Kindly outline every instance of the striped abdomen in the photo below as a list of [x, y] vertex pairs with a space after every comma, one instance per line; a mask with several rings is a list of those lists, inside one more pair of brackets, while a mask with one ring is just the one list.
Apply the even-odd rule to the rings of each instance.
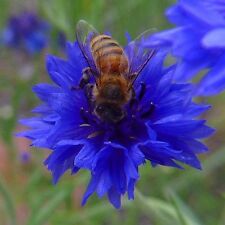
[[128, 60], [125, 54], [123, 49], [120, 47], [118, 43], [109, 36], [105, 35], [97, 35], [92, 39], [90, 44], [94, 60], [97, 67], [100, 71], [101, 73], [106, 74], [112, 74], [119, 75], [124, 74], [128, 72]]

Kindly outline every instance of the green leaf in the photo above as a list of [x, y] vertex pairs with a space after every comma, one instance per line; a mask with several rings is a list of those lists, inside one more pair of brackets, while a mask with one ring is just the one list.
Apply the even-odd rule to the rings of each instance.
[[8, 186], [7, 188], [3, 181], [1, 177], [0, 182], [0, 194], [1, 194], [4, 201], [4, 203], [5, 209], [8, 215], [8, 218], [10, 222], [10, 225], [14, 225], [18, 224], [16, 222], [16, 214], [15, 205], [12, 197], [9, 191], [9, 190]]
[[61, 203], [63, 202], [66, 197], [68, 193], [68, 191], [66, 190], [61, 190], [56, 194], [48, 201], [46, 205], [45, 205], [34, 215], [33, 216], [29, 222], [28, 220], [28, 224], [31, 225], [38, 225], [45, 224], [47, 220], [53, 213], [60, 204]]
[[9, 10], [9, 5], [7, 0], [1, 0], [0, 3], [0, 16], [1, 14], [0, 19], [0, 27], [2, 27], [4, 25], [5, 21], [8, 16]]
[[89, 220], [93, 217], [99, 214], [99, 215], [107, 213], [107, 212], [115, 210], [111, 205], [104, 203], [97, 205], [93, 207], [88, 208], [80, 213], [81, 212], [77, 213], [75, 211], [75, 215], [74, 215], [70, 218], [65, 221], [64, 220], [64, 225], [70, 225], [79, 224], [83, 224], [84, 222]]
[[[39, 198], [41, 199], [36, 199], [34, 203], [35, 203], [33, 211], [27, 224], [30, 225], [39, 225], [44, 224], [52, 217], [50, 216], [54, 216], [54, 212], [61, 204], [65, 202], [68, 197], [70, 197], [71, 194], [76, 186], [82, 184], [87, 181], [88, 177], [86, 173], [84, 172], [75, 178], [73, 182], [62, 183], [55, 186], [49, 184], [49, 188], [45, 190], [42, 194], [40, 193], [39, 192], [40, 197]], [[40, 177], [39, 171], [37, 171], [36, 175], [31, 179], [29, 183], [29, 187], [31, 188], [34, 193], [38, 191], [34, 189], [35, 188], [32, 188], [34, 184], [38, 184], [37, 182], [39, 181]]]
[[[216, 224], [220, 225], [224, 225], [225, 223], [225, 204], [224, 206], [221, 212], [222, 212], [221, 215], [220, 219], [219, 217], [219, 222]], [[225, 200], [225, 197], [224, 198]]]
[[198, 218], [196, 216], [192, 210], [183, 202], [182, 201], [175, 193], [171, 191], [170, 194], [170, 195], [172, 202], [173, 206], [174, 204], [174, 209], [176, 210], [178, 217], [179, 220], [181, 225], [202, 225], [202, 224]]
[[152, 217], [157, 221], [163, 222], [161, 223], [165, 225], [168, 224], [175, 225], [178, 220], [178, 216], [176, 211], [173, 206], [169, 203], [166, 203], [168, 202], [156, 198], [143, 196], [140, 192], [136, 190], [136, 199], [138, 203], [139, 201], [138, 207], [142, 207], [142, 209], [146, 214], [147, 215], [152, 218]]

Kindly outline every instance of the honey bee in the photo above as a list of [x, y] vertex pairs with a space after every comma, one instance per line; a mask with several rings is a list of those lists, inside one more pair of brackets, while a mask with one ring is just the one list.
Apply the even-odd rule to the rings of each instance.
[[[110, 36], [105, 34], [101, 34], [93, 27], [83, 20], [80, 20], [77, 25], [76, 30], [76, 38], [83, 55], [87, 62], [88, 67], [83, 70], [83, 74], [79, 84], [80, 88], [85, 88], [87, 97], [93, 105], [93, 112], [98, 118], [106, 122], [112, 123], [116, 123], [122, 120], [126, 114], [124, 108], [135, 96], [135, 92], [133, 89], [133, 85], [138, 76], [155, 53], [155, 51], [151, 49], [144, 49], [140, 44], [145, 35], [142, 35], [134, 41], [129, 44], [132, 51], [128, 56], [123, 48], [119, 44], [119, 43]], [[94, 78], [94, 84], [90, 82], [91, 78]], [[133, 63], [134, 59], [136, 63]]]

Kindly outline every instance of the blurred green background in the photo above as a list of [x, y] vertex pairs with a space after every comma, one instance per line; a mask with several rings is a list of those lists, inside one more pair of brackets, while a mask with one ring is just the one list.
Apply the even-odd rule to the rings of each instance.
[[[210, 125], [217, 128], [217, 133], [207, 141], [210, 150], [207, 154], [200, 156], [203, 166], [203, 171], [196, 171], [191, 168], [181, 171], [175, 169], [159, 167], [152, 169], [148, 163], [140, 170], [141, 178], [137, 186], [135, 201], [128, 202], [124, 197], [122, 210], [116, 210], [104, 199], [98, 200], [96, 196], [92, 197], [84, 208], [79, 205], [89, 178], [88, 174], [85, 170], [74, 176], [65, 175], [56, 186], [52, 185], [51, 176], [42, 163], [49, 152], [28, 147], [30, 143], [24, 139], [15, 138], [14, 133], [23, 129], [17, 122], [19, 118], [30, 116], [30, 110], [37, 104], [38, 100], [31, 91], [31, 86], [37, 83], [49, 81], [45, 70], [45, 57], [47, 53], [59, 55], [64, 57], [63, 52], [52, 45], [39, 54], [33, 57], [1, 47], [0, 54], [0, 198], [0, 225], [114, 225], [118, 224], [129, 225], [225, 225], [225, 106], [225, 94], [207, 99], [198, 99], [211, 104], [213, 108], [204, 116]], [[115, 39], [119, 40], [123, 44], [125, 40], [124, 32], [128, 31], [133, 38], [149, 28], [165, 29], [169, 25], [164, 16], [164, 10], [175, 1], [167, 0], [70, 0], [0, 0], [0, 28], [3, 29], [8, 17], [13, 13], [19, 13], [25, 9], [37, 11], [39, 15], [52, 24], [53, 28], [51, 33], [53, 37], [59, 30], [64, 32], [69, 40], [73, 41], [75, 37], [75, 30], [76, 22], [80, 19], [84, 19], [95, 26], [99, 31], [110, 31]]]

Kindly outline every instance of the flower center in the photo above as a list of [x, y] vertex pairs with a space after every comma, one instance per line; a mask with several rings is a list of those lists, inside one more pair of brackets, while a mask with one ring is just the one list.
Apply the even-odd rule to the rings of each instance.
[[[83, 125], [88, 125], [87, 129], [90, 129], [90, 135], [86, 138], [99, 138], [103, 141], [112, 141], [120, 143], [125, 146], [129, 146], [138, 140], [146, 139], [148, 136], [148, 134], [145, 122], [150, 119], [155, 109], [155, 104], [150, 100], [148, 100], [149, 88], [145, 83], [141, 82], [134, 92], [131, 99], [128, 104], [124, 105], [123, 109], [124, 113], [124, 117], [119, 121], [115, 122], [111, 122], [102, 119], [97, 116], [95, 111], [96, 109], [96, 105], [90, 101], [90, 96], [87, 97], [88, 103], [89, 103], [87, 108], [80, 108], [80, 114], [83, 121]], [[104, 111], [101, 113], [109, 113], [104, 107], [98, 109]], [[106, 107], [111, 109], [111, 105]]]
[[[81, 108], [80, 113], [84, 123], [87, 124], [107, 124], [111, 126], [115, 126], [115, 124], [123, 123], [123, 121], [131, 120], [130, 121], [130, 123], [135, 120], [143, 120], [147, 119], [151, 116], [155, 109], [155, 104], [150, 100], [148, 101], [146, 94], [147, 93], [149, 89], [144, 82], [140, 82], [139, 87], [135, 90], [133, 90], [133, 93], [131, 99], [128, 104], [124, 105], [121, 109], [122, 110], [121, 112], [117, 110], [115, 103], [111, 104], [109, 103], [96, 105], [95, 100], [91, 101], [90, 102], [90, 98], [91, 92], [84, 91], [86, 92], [84, 92], [88, 101], [89, 105], [88, 109]], [[119, 112], [121, 115], [120, 120], [114, 121], [104, 120], [104, 118], [108, 116], [109, 113], [112, 116], [111, 114], [116, 114], [116, 116]], [[98, 114], [102, 115], [100, 119], [96, 114], [96, 110]]]

